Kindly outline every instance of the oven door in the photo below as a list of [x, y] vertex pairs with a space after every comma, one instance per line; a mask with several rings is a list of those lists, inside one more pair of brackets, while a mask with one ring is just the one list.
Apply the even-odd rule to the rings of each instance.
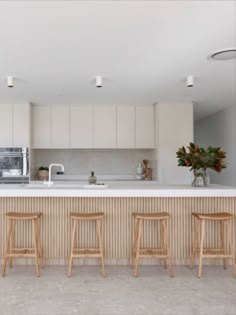
[[13, 182], [15, 183], [20, 182], [18, 183], [26, 182], [28, 177], [28, 182], [29, 180], [29, 166], [28, 149], [26, 148], [0, 148], [0, 182], [4, 183]]

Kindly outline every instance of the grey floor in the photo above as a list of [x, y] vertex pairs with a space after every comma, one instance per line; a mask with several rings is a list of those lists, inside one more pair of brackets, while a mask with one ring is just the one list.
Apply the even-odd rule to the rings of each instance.
[[41, 278], [35, 278], [34, 273], [34, 267], [17, 266], [7, 272], [6, 278], [0, 278], [0, 315], [76, 315], [147, 315], [151, 314], [166, 315], [218, 315], [236, 315], [236, 280], [232, 275], [232, 271], [230, 267], [225, 271], [219, 266], [204, 266], [204, 275], [201, 280], [196, 277], [196, 268], [191, 271], [186, 267], [174, 267], [175, 278], [171, 279], [166, 272], [159, 266], [149, 266], [141, 267], [139, 279], [131, 276], [131, 271], [129, 267], [107, 267], [107, 278], [101, 278], [99, 266], [89, 266], [75, 267], [71, 279], [67, 278], [65, 267], [54, 266], [46, 267], [42, 270]]

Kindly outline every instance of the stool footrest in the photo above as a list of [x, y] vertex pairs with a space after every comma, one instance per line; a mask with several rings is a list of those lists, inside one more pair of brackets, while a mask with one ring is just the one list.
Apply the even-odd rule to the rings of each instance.
[[233, 256], [229, 254], [203, 254], [202, 257], [207, 258], [232, 258]]
[[74, 248], [73, 251], [73, 257], [101, 257], [102, 255], [102, 254], [98, 248]]
[[[222, 254], [223, 255], [228, 255], [224, 253], [224, 249], [220, 248], [204, 248], [203, 251], [203, 255], [212, 254], [218, 255]], [[200, 248], [195, 248], [194, 251], [196, 252], [200, 252]]]
[[12, 247], [11, 252], [19, 252], [23, 251], [24, 252], [35, 251], [35, 249], [34, 248], [30, 248], [26, 247], [24, 248], [13, 248]]
[[167, 254], [165, 250], [164, 249], [154, 248], [156, 249], [151, 248], [147, 248], [145, 249], [139, 249], [139, 256], [142, 257], [150, 256], [155, 257], [167, 257]]
[[12, 254], [7, 254], [7, 257], [12, 258], [26, 258], [24, 257], [31, 258], [29, 257], [35, 258], [36, 256], [36, 254], [34, 253], [10, 253]]

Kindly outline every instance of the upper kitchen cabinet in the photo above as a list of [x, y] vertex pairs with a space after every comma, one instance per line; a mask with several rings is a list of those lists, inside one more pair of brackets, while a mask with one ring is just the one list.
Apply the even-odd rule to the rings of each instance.
[[116, 148], [116, 106], [114, 105], [95, 105], [93, 108], [93, 127], [94, 125], [93, 132], [93, 147], [96, 148]]
[[30, 147], [30, 104], [19, 104], [15, 105], [9, 104], [0, 104], [0, 124], [1, 128], [0, 137], [0, 147]]
[[12, 117], [13, 123], [13, 147], [30, 147], [30, 115], [31, 111], [30, 108], [30, 104], [14, 104], [13, 107], [13, 113]]
[[93, 109], [92, 105], [70, 105], [70, 147], [73, 148], [92, 148], [93, 144]]
[[135, 147], [138, 148], [154, 148], [155, 146], [154, 131], [154, 121], [155, 123], [154, 114], [154, 106], [136, 106], [136, 127], [135, 125], [136, 133], [135, 131], [136, 137], [136, 142]]
[[0, 107], [0, 124], [1, 128], [0, 137], [0, 146], [3, 147], [12, 147], [12, 138], [13, 134], [12, 125], [13, 127], [12, 114], [13, 106], [8, 104], [1, 104]]
[[117, 108], [117, 148], [135, 148], [135, 107], [133, 106], [128, 106], [118, 105]]
[[32, 117], [33, 137], [33, 148], [51, 148], [51, 106], [42, 106], [34, 105], [32, 108]]
[[67, 105], [53, 105], [51, 108], [51, 147], [54, 148], [69, 148], [69, 128], [70, 130], [69, 124], [70, 120], [69, 113], [69, 106]]

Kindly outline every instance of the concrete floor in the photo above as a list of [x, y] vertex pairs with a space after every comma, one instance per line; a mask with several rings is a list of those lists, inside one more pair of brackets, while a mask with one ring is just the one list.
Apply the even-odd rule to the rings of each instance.
[[188, 267], [174, 267], [175, 278], [171, 279], [166, 272], [159, 266], [144, 266], [140, 268], [140, 275], [138, 279], [131, 276], [131, 271], [129, 267], [107, 267], [107, 278], [101, 278], [99, 266], [86, 266], [74, 267], [71, 279], [66, 276], [67, 268], [59, 266], [45, 267], [42, 271], [41, 278], [36, 278], [34, 274], [34, 268], [30, 266], [16, 266], [11, 270], [7, 269], [7, 276], [0, 279], [0, 315], [118, 315], [186, 315], [236, 315], [236, 280], [232, 274], [232, 267], [225, 271], [219, 266], [204, 266], [202, 280], [196, 277], [197, 268], [191, 271]]

